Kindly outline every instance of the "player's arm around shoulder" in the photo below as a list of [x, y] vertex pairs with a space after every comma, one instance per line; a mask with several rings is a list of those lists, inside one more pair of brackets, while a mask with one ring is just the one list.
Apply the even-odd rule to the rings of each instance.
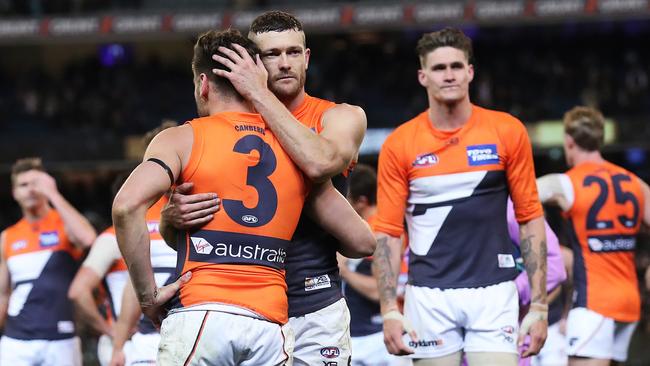
[[341, 245], [338, 249], [344, 256], [351, 258], [360, 258], [372, 255], [376, 246], [376, 240], [368, 225], [354, 210], [349, 203], [333, 186], [330, 179], [314, 186], [308, 198], [308, 203], [307, 207], [310, 217], [322, 227], [326, 231], [338, 239]]
[[361, 107], [343, 103], [344, 104], [338, 104], [325, 112], [322, 118], [322, 124], [323, 128], [319, 136], [323, 141], [325, 146], [322, 150], [323, 154], [315, 163], [311, 171], [306, 173], [313, 180], [320, 180], [331, 177], [345, 170], [356, 157], [366, 132], [367, 126], [367, 120], [365, 112]]

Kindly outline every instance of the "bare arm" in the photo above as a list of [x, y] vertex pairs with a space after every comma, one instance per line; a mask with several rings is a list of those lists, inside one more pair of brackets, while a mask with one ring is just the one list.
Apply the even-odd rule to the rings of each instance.
[[254, 107], [263, 117], [268, 125], [292, 159], [312, 181], [323, 181], [343, 171], [356, 156], [366, 130], [366, 113], [359, 107], [348, 105], [338, 105], [325, 113], [322, 120], [323, 128], [321, 134], [316, 134], [297, 120], [286, 107], [267, 87], [268, 74], [260, 58], [253, 60], [242, 46], [233, 45], [237, 52], [224, 47], [219, 48], [228, 58], [214, 55], [213, 59], [227, 66], [231, 71], [217, 69], [213, 70], [217, 75], [229, 79], [241, 94], [253, 103]]
[[190, 127], [181, 126], [167, 129], [154, 138], [148, 148], [143, 162], [136, 167], [122, 187], [114, 200], [112, 214], [118, 242], [120, 250], [128, 266], [130, 277], [143, 310], [152, 320], [157, 321], [161, 303], [158, 289], [156, 285], [150, 259], [150, 239], [145, 217], [147, 209], [156, 202], [171, 186], [170, 178], [161, 166], [147, 159], [154, 157], [164, 162], [170, 169], [175, 179], [183, 169], [180, 154], [173, 148], [184, 142], [183, 135], [181, 129]]
[[573, 204], [574, 199], [572, 186], [568, 177], [564, 174], [549, 174], [539, 178], [536, 180], [540, 201], [544, 204], [550, 204], [559, 206], [564, 211], [568, 211]]
[[44, 172], [39, 172], [35, 184], [36, 190], [46, 196], [49, 201], [60, 215], [65, 227], [66, 234], [71, 242], [76, 246], [82, 249], [87, 248], [91, 246], [96, 237], [96, 233], [94, 229], [87, 219], [82, 215], [61, 195], [56, 186], [56, 182], [51, 176]]
[[531, 303], [547, 304], [546, 280], [547, 266], [547, 250], [545, 234], [544, 217], [538, 217], [520, 226], [521, 249], [522, 257], [529, 279], [531, 291]]
[[348, 259], [340, 254], [337, 254], [337, 258], [339, 266], [339, 272], [342, 278], [346, 283], [349, 286], [371, 301], [379, 303], [379, 295], [377, 282], [374, 277], [356, 272], [348, 268]]
[[7, 315], [9, 299], [11, 292], [10, 274], [8, 268], [6, 259], [4, 253], [3, 254], [5, 243], [5, 233], [4, 230], [0, 236], [0, 330], [4, 329], [4, 327]]
[[372, 266], [373, 274], [377, 281], [381, 311], [382, 314], [398, 309], [396, 287], [397, 289], [397, 280], [400, 272], [401, 250], [402, 243], [401, 239], [397, 237], [393, 237], [383, 233], [377, 233], [377, 247], [374, 253]]
[[334, 107], [326, 112], [323, 117], [323, 129], [320, 134], [316, 134], [297, 120], [272, 93], [268, 91], [252, 99], [254, 106], [264, 118], [268, 125], [292, 159], [312, 181], [323, 181], [345, 170], [356, 156], [366, 130], [366, 118], [365, 113], [361, 108], [345, 104]]
[[138, 321], [142, 313], [136, 294], [131, 281], [127, 281], [123, 293], [120, 314], [115, 325], [113, 341], [113, 354], [111, 362], [113, 364], [123, 364], [124, 361], [119, 362], [120, 359], [124, 360], [124, 354], [123, 349], [124, 345], [131, 337], [133, 331], [137, 326]]
[[321, 226], [326, 231], [338, 239], [341, 245], [339, 251], [344, 255], [351, 258], [359, 258], [371, 255], [375, 249], [376, 245], [375, 238], [368, 225], [354, 210], [347, 201], [333, 186], [330, 180], [313, 187], [309, 197], [307, 210], [311, 218]]
[[101, 279], [94, 270], [86, 266], [82, 266], [77, 273], [68, 291], [68, 297], [75, 304], [75, 309], [79, 314], [85, 323], [91, 326], [94, 330], [100, 334], [104, 334], [112, 336], [112, 330], [109, 324], [99, 311], [95, 302], [92, 292], [95, 287], [99, 285]]

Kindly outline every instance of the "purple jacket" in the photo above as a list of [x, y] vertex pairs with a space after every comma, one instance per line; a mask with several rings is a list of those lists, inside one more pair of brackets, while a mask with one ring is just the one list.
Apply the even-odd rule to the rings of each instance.
[[[566, 279], [566, 273], [560, 251], [558, 238], [545, 220], [547, 248], [548, 246], [547, 267], [547, 292], [551, 291]], [[508, 198], [507, 218], [509, 234], [511, 238], [516, 245], [520, 245], [519, 229], [519, 225], [515, 218], [513, 202]], [[530, 288], [527, 274], [524, 270], [515, 280], [520, 300], [520, 304], [528, 304], [530, 301]]]

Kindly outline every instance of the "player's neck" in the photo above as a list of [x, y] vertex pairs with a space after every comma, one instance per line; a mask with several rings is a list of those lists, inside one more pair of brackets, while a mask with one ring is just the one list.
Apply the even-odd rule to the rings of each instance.
[[454, 130], [463, 126], [470, 118], [472, 111], [472, 106], [468, 98], [466, 98], [459, 102], [451, 104], [445, 103], [440, 103], [434, 100], [430, 100], [429, 117], [431, 122], [436, 129], [443, 130]]
[[304, 88], [296, 95], [297, 96], [290, 98], [285, 99], [287, 100], [280, 99], [280, 100], [285, 106], [289, 111], [294, 111], [304, 102], [306, 95]]
[[255, 110], [251, 103], [247, 101], [241, 101], [235, 98], [229, 99], [224, 98], [215, 103], [210, 103], [207, 107], [210, 116], [220, 113], [225, 112], [234, 112], [251, 113], [255, 113]]
[[574, 165], [577, 165], [588, 162], [601, 163], [606, 162], [599, 151], [575, 151], [573, 158]]
[[48, 204], [44, 204], [30, 209], [22, 209], [23, 216], [29, 223], [37, 222], [43, 219], [49, 212], [50, 208]]

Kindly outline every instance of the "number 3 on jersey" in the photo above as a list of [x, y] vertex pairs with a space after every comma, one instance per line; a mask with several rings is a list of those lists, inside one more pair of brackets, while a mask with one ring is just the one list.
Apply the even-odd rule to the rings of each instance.
[[223, 199], [223, 208], [232, 220], [242, 225], [249, 227], [257, 227], [262, 226], [270, 222], [276, 213], [278, 200], [277, 191], [268, 177], [275, 171], [277, 164], [277, 160], [271, 147], [258, 136], [254, 135], [248, 135], [236, 141], [233, 151], [237, 153], [248, 154], [255, 149], [259, 153], [260, 159], [256, 165], [248, 167], [247, 173], [246, 184], [254, 188], [258, 194], [258, 202], [256, 206], [248, 209], [241, 200]]
[[[595, 184], [599, 187], [600, 191], [596, 199], [588, 211], [586, 227], [590, 230], [595, 230], [610, 229], [614, 227], [613, 220], [598, 220], [599, 213], [607, 201], [609, 193], [609, 187], [606, 180], [598, 176], [590, 175], [585, 177], [583, 184], [584, 188]], [[630, 202], [633, 207], [633, 214], [631, 218], [624, 215], [618, 215], [617, 218], [620, 224], [627, 228], [635, 227], [639, 218], [639, 202], [632, 192], [624, 191], [621, 185], [622, 183], [631, 181], [630, 176], [622, 174], [616, 174], [611, 177], [612, 185], [614, 189], [615, 201], [617, 205], [624, 205]]]

